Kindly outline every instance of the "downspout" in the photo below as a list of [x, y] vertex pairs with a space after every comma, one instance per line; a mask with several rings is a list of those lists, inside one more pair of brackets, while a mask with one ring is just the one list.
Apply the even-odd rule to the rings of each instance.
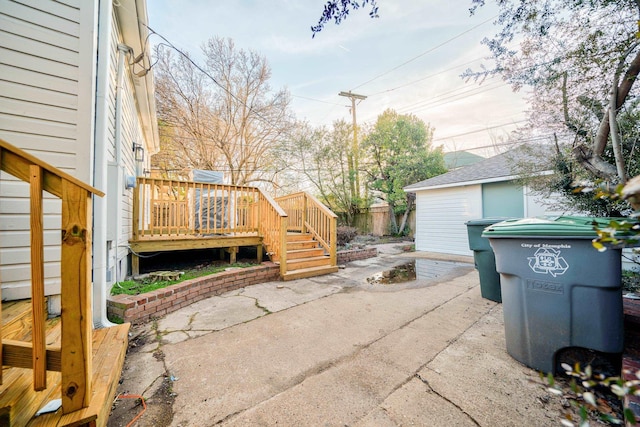
[[109, 291], [107, 280], [107, 268], [109, 253], [107, 246], [107, 229], [108, 207], [107, 198], [114, 197], [106, 191], [108, 179], [107, 171], [109, 123], [108, 125], [109, 100], [108, 96], [110, 61], [110, 32], [112, 24], [112, 0], [101, 0], [99, 4], [98, 27], [98, 50], [96, 82], [96, 102], [94, 162], [93, 186], [107, 193], [106, 197], [93, 197], [93, 287], [92, 291], [93, 301], [93, 321], [95, 329], [114, 325], [107, 319], [106, 298]]
[[122, 128], [123, 124], [122, 115], [122, 101], [123, 83], [126, 55], [132, 52], [131, 48], [124, 44], [118, 44], [118, 58], [116, 84], [115, 107], [115, 124], [114, 141], [115, 147], [117, 174], [116, 193], [116, 211], [111, 213], [115, 219], [115, 234], [114, 243], [116, 255], [115, 268], [116, 282], [120, 280], [121, 275], [119, 258], [118, 254], [120, 246], [120, 239], [122, 231], [123, 196], [124, 184], [124, 164], [122, 150]]

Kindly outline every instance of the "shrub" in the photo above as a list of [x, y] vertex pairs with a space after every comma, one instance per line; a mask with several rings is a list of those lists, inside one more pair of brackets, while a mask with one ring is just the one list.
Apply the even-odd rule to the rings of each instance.
[[357, 233], [357, 229], [353, 227], [345, 226], [341, 226], [337, 228], [337, 246], [344, 246], [350, 242], [356, 237]]

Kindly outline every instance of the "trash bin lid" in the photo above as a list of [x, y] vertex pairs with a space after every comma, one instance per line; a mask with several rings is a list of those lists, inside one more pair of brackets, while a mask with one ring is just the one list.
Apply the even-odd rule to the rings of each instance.
[[491, 217], [489, 218], [484, 218], [472, 220], [470, 220], [464, 224], [468, 226], [470, 225], [473, 226], [486, 226], [490, 225], [510, 219], [514, 219], [510, 217]]
[[529, 236], [536, 237], [564, 237], [587, 238], [591, 239], [597, 236], [593, 228], [595, 222], [599, 228], [604, 228], [608, 226], [611, 220], [610, 218], [602, 218], [578, 216], [561, 216], [559, 217], [537, 218], [528, 218], [516, 220], [509, 220], [494, 224], [486, 228], [482, 235], [483, 237], [492, 238]]

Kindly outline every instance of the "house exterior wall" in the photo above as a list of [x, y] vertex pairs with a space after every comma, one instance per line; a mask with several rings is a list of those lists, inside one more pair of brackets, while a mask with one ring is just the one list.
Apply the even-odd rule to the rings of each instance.
[[[0, 66], [0, 137], [22, 149], [86, 182], [91, 182], [92, 169], [93, 113], [95, 86], [94, 36], [96, 11], [94, 2], [77, 0], [53, 1], [16, 1], [0, 0], [0, 56], [2, 60]], [[20, 299], [30, 297], [29, 233], [29, 187], [5, 173], [0, 173], [0, 216], [0, 273], [3, 299]], [[45, 293], [50, 296], [60, 292], [60, 202], [51, 196], [45, 195], [44, 211], [45, 243], [44, 255]]]
[[[107, 277], [108, 287], [119, 280], [124, 280], [129, 271], [128, 258], [128, 240], [132, 237], [133, 189], [125, 187], [126, 177], [137, 177], [145, 166], [136, 164], [134, 157], [133, 143], [145, 145], [141, 119], [137, 107], [134, 79], [138, 79], [128, 65], [132, 60], [130, 53], [125, 54], [123, 59], [119, 59], [118, 45], [126, 45], [122, 35], [122, 25], [114, 7], [112, 14], [110, 40], [109, 95], [109, 116], [107, 138], [108, 170], [107, 207], [108, 212], [107, 233], [107, 264], [109, 271]], [[123, 71], [122, 80], [118, 82], [118, 60], [123, 60], [125, 65]], [[115, 113], [118, 101], [122, 112], [119, 119]], [[118, 84], [121, 88], [120, 100], [117, 99]], [[144, 160], [148, 162], [148, 150]], [[119, 144], [120, 155], [117, 154], [118, 148]]]
[[[134, 177], [148, 167], [149, 156], [158, 149], [152, 77], [135, 77], [129, 65], [142, 50], [147, 39], [140, 32], [139, 20], [147, 19], [145, 0], [14, 0], [0, 0], [0, 137], [106, 193], [104, 203], [110, 209], [103, 216], [109, 219], [94, 228], [94, 282], [111, 283], [127, 275], [128, 240], [131, 236], [133, 191], [124, 185], [127, 176]], [[29, 186], [4, 173], [0, 173], [0, 272], [3, 300], [30, 298], [30, 253]], [[60, 201], [45, 194], [44, 213], [44, 250], [45, 294], [52, 296], [60, 293]], [[126, 44], [131, 48], [124, 57], [120, 101], [122, 114], [117, 124], [116, 99], [118, 76], [119, 45]], [[136, 164], [132, 148], [134, 141], [145, 146], [145, 164]], [[112, 169], [113, 176], [106, 176], [97, 184], [97, 172]], [[150, 65], [146, 56], [145, 63], [137, 65], [137, 71]], [[94, 198], [94, 222], [99, 213]], [[107, 64], [103, 71], [98, 70], [102, 63]]]
[[416, 220], [415, 243], [417, 251], [423, 251], [445, 253], [460, 255], [473, 255], [468, 246], [467, 232], [465, 222], [474, 219], [482, 218], [482, 185], [465, 186], [430, 190], [423, 190], [416, 192]]

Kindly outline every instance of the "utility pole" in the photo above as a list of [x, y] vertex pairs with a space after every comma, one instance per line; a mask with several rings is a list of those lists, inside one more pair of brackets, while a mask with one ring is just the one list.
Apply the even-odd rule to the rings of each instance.
[[353, 124], [353, 140], [351, 154], [348, 158], [350, 174], [350, 180], [352, 200], [360, 199], [360, 191], [359, 170], [358, 172], [359, 164], [357, 132], [356, 109], [356, 100], [365, 100], [367, 97], [363, 95], [355, 94], [350, 91], [348, 92], [341, 91], [338, 95], [349, 98], [352, 104], [351, 108]]

